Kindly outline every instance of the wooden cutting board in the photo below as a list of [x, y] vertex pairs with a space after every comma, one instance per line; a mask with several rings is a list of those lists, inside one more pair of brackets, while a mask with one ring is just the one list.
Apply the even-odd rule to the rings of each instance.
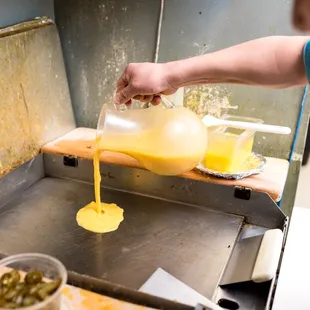
[[[267, 163], [263, 172], [258, 175], [253, 176], [240, 180], [230, 180], [222, 179], [211, 176], [202, 175], [198, 172], [192, 171], [182, 174], [181, 177], [231, 186], [242, 186], [254, 189], [253, 190], [267, 193], [277, 202], [281, 199], [283, 192], [287, 176], [289, 164], [286, 160], [274, 158], [267, 158]], [[49, 153], [67, 155], [75, 155], [75, 156], [87, 159], [92, 159], [95, 151], [95, 142], [96, 130], [88, 128], [77, 128], [55, 140], [47, 144], [42, 147], [42, 152]], [[100, 161], [106, 163], [135, 168], [139, 168], [143, 169], [139, 162], [130, 156], [124, 154], [105, 151], [100, 155]]]

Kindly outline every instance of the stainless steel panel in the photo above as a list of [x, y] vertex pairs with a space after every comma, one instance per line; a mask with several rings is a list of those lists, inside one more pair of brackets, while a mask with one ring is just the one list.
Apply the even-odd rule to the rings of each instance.
[[42, 153], [11, 172], [2, 178], [0, 178], [0, 208], [6, 203], [10, 200], [14, 198], [24, 190], [36, 182], [44, 176], [43, 157]]
[[94, 0], [90, 1], [78, 0], [55, 0], [55, 7], [56, 22], [59, 28], [64, 54], [73, 104], [78, 126], [96, 127], [98, 117], [102, 104], [111, 102], [118, 78], [128, 63], [137, 62], [152, 61], [154, 56], [157, 26], [160, 8], [160, 1], [130, 0]]
[[257, 257], [263, 237], [263, 235], [258, 235], [258, 236], [240, 239], [236, 244], [222, 278], [221, 277], [220, 285], [224, 285], [244, 282], [251, 281], [253, 271]]
[[248, 282], [243, 283], [235, 284], [229, 286], [221, 287], [218, 290], [215, 300], [218, 301], [222, 299], [230, 300], [235, 302], [239, 305], [238, 310], [264, 310], [269, 309], [267, 305], [267, 301], [268, 295], [272, 287], [270, 282], [260, 283]]
[[[252, 273], [253, 268], [256, 261], [256, 255], [266, 229], [262, 227], [250, 225], [244, 225], [237, 241], [225, 270], [221, 279], [220, 284], [214, 295], [214, 300], [227, 299], [238, 303], [240, 310], [255, 310], [268, 309], [271, 307], [275, 290], [277, 285], [278, 275], [271, 281], [263, 283], [253, 283], [251, 280], [243, 283], [234, 283], [234, 279], [244, 280], [248, 275]], [[282, 228], [285, 238], [287, 233], [287, 220]], [[281, 260], [280, 258], [279, 269], [281, 264]]]
[[0, 91], [1, 95], [0, 106], [0, 177], [29, 160], [39, 153], [40, 146], [60, 136], [73, 129], [75, 125], [60, 43], [56, 27], [50, 20], [43, 18], [6, 28], [0, 29]]
[[0, 210], [0, 250], [10, 254], [31, 251], [36, 251], [49, 254], [59, 258], [66, 266], [70, 270], [104, 279], [134, 288], [139, 288], [157, 268], [161, 267], [182, 281], [207, 297], [211, 297], [216, 287], [222, 272], [228, 259], [242, 223], [242, 218], [235, 216], [214, 212], [201, 208], [106, 189], [102, 191], [103, 201], [116, 203], [124, 208], [125, 219], [116, 232], [101, 235], [85, 231], [76, 224], [75, 216], [78, 209], [93, 200], [93, 186], [84, 183], [52, 178], [44, 178], [29, 188], [19, 197], [10, 202]]
[[54, 20], [54, 0], [43, 0], [45, 1], [37, 0], [0, 0], [0, 27], [3, 27], [27, 20], [32, 19], [39, 16], [48, 16]]
[[[101, 163], [102, 185], [113, 189], [138, 193], [144, 195], [157, 197], [168, 200], [197, 205], [222, 212], [244, 216], [247, 223], [268, 228], [282, 228], [286, 219], [285, 215], [281, 211], [268, 194], [252, 191], [250, 200], [246, 200], [235, 198], [234, 194], [235, 190], [234, 187], [227, 186], [178, 177], [163, 177], [142, 169], [134, 169], [126, 167]], [[93, 182], [93, 165], [91, 160], [78, 159], [78, 167], [74, 168], [63, 165], [63, 155], [44, 154], [45, 170], [47, 175], [57, 177], [74, 179], [89, 182]]]

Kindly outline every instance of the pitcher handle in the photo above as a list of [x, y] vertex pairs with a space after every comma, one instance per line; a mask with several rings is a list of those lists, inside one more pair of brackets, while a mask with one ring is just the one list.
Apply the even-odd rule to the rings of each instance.
[[[167, 109], [175, 108], [175, 106], [165, 95], [161, 95], [162, 102], [161, 102], [163, 106]], [[114, 104], [115, 108], [119, 111], [124, 111], [131, 108], [130, 107], [125, 104], [117, 104], [119, 105]], [[147, 104], [143, 104], [142, 107], [147, 106], [145, 107], [149, 107], [150, 103], [145, 103]], [[113, 97], [114, 97], [116, 92], [115, 92]], [[134, 100], [133, 98], [132, 100]]]
[[161, 95], [162, 103], [165, 107], [166, 108], [168, 109], [175, 108], [175, 106], [165, 95]]
[[[175, 106], [165, 95], [161, 95], [162, 102], [160, 103], [167, 109], [175, 108]], [[143, 108], [148, 108], [152, 105], [149, 103], [145, 103], [144, 105], [143, 103]]]

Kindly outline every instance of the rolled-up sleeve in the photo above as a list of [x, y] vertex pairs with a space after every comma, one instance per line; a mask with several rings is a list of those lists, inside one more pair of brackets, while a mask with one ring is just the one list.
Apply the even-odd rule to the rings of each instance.
[[304, 47], [303, 52], [303, 59], [306, 73], [308, 82], [310, 83], [310, 40], [308, 41], [307, 41]]

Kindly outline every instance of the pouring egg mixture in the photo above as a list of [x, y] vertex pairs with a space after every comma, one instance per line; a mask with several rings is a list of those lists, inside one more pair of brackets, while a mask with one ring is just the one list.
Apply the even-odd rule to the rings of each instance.
[[124, 220], [123, 213], [123, 209], [112, 203], [108, 204], [101, 202], [100, 187], [101, 180], [100, 169], [100, 162], [99, 158], [102, 151], [99, 147], [100, 137], [96, 137], [96, 147], [94, 156], [93, 160], [94, 170], [94, 178], [95, 200], [78, 211], [76, 218], [78, 225], [89, 231], [96, 233], [105, 233], [117, 230], [120, 224]]
[[104, 137], [104, 147], [101, 146], [101, 136], [97, 136], [95, 141], [94, 168], [94, 176], [95, 200], [78, 211], [76, 218], [78, 225], [90, 231], [97, 233], [104, 233], [116, 230], [123, 220], [123, 210], [115, 204], [110, 204], [102, 203], [100, 197], [100, 184], [101, 180], [100, 169], [100, 162], [99, 157], [103, 150], [122, 153], [131, 156], [139, 161], [142, 166], [152, 172], [161, 175], [177, 175], [192, 170], [203, 158], [206, 152], [207, 131], [200, 119], [195, 114], [184, 108], [178, 108], [167, 110], [153, 108], [148, 111], [142, 110], [134, 113], [147, 113], [152, 116], [153, 120], [159, 117], [160, 122], [152, 123], [150, 127], [138, 132], [136, 131], [116, 134], [112, 130], [112, 134], [106, 133]]
[[[76, 218], [78, 225], [87, 230], [97, 233], [105, 233], [117, 230], [120, 224], [123, 220], [123, 209], [115, 204], [108, 204], [101, 202], [100, 187], [101, 180], [100, 169], [100, 160], [99, 158], [102, 151], [99, 146], [101, 137], [97, 137], [95, 143], [96, 147], [93, 160], [94, 172], [94, 182], [95, 200], [78, 211]], [[201, 154], [193, 153], [191, 149], [186, 156], [177, 156], [167, 157], [163, 155], [150, 155], [145, 152], [139, 152], [131, 150], [126, 150], [122, 149], [121, 152], [132, 156], [140, 161], [145, 168], [162, 175], [169, 175], [178, 174], [182, 172], [188, 171], [198, 164]], [[150, 141], [154, 141], [150, 137], [149, 132], [141, 142], [144, 147], [150, 144]]]

